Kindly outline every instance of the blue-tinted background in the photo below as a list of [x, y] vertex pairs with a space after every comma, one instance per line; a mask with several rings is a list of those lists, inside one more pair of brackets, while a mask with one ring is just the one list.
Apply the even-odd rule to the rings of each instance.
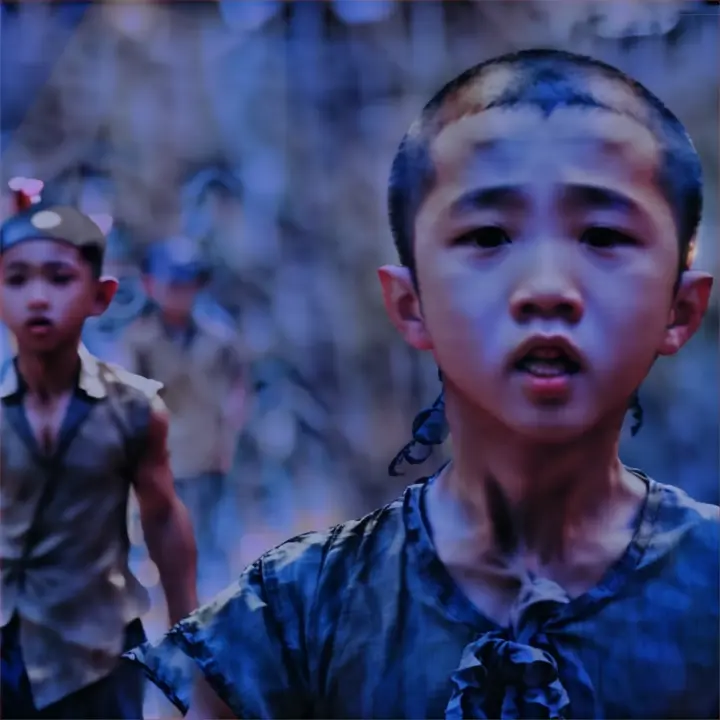
[[[217, 272], [198, 308], [234, 328], [251, 358], [253, 408], [238, 448], [233, 480], [240, 491], [226, 502], [226, 535], [236, 569], [276, 542], [297, 532], [357, 515], [395, 496], [407, 480], [387, 477], [387, 463], [408, 438], [413, 415], [436, 396], [437, 374], [429, 359], [409, 351], [391, 329], [382, 309], [374, 268], [395, 258], [384, 209], [389, 162], [405, 129], [431, 94], [458, 72], [493, 55], [530, 46], [554, 46], [591, 54], [627, 70], [660, 96], [687, 125], [703, 159], [706, 175], [706, 211], [697, 266], [711, 271], [717, 268], [718, 126], [718, 6], [700, 2], [399, 2], [388, 0], [222, 2], [151, 3], [2, 3], [0, 50], [3, 214], [8, 213], [7, 181], [17, 175], [37, 177], [46, 182], [46, 193], [115, 219], [107, 268], [122, 278], [121, 292], [106, 317], [88, 328], [86, 343], [97, 353], [112, 359], [127, 323], [145, 306], [137, 265], [145, 245], [181, 231], [202, 243]], [[718, 501], [718, 294], [701, 332], [677, 358], [660, 360], [642, 390], [646, 426], [636, 438], [622, 441], [625, 461], [707, 500]], [[220, 213], [197, 201], [205, 169], [217, 169], [235, 178], [245, 190]], [[138, 572], [148, 585], [158, 584], [134, 522]]]

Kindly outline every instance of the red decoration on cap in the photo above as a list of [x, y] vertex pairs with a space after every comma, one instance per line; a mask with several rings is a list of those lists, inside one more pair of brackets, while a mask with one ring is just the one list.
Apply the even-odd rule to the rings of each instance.
[[37, 201], [44, 184], [43, 182], [37, 179], [21, 177], [16, 177], [9, 181], [9, 186], [13, 193], [13, 198], [16, 212], [20, 213], [31, 207], [33, 203]]
[[13, 192], [14, 204], [16, 212], [20, 213], [26, 210], [31, 207], [32, 203], [32, 197], [23, 190], [15, 190]]

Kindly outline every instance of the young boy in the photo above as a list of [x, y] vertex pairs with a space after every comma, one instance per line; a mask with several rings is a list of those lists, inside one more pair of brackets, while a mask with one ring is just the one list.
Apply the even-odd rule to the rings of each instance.
[[127, 328], [121, 339], [118, 358], [123, 366], [141, 374], [156, 378], [164, 384], [163, 396], [172, 416], [169, 432], [170, 457], [177, 491], [191, 514], [199, 549], [199, 590], [211, 596], [230, 581], [228, 559], [222, 536], [221, 511], [223, 502], [228, 500], [227, 480], [242, 426], [245, 401], [245, 380], [240, 349], [230, 329], [193, 311], [208, 270], [194, 243], [189, 238], [178, 236], [151, 245], [145, 263], [145, 286], [154, 306]]
[[2, 580], [2, 679], [1, 712], [3, 718], [142, 718], [144, 677], [119, 659], [123, 652], [146, 638], [139, 618], [148, 610], [148, 594], [128, 569], [127, 503], [131, 485], [138, 499], [145, 538], [164, 588], [172, 624], [197, 607], [195, 580], [195, 546], [187, 513], [174, 492], [166, 443], [168, 418], [158, 394], [161, 384], [96, 360], [79, 343], [85, 319], [101, 314], [111, 301], [117, 281], [100, 275], [106, 238], [92, 220], [70, 206], [27, 206], [0, 227], [1, 317], [16, 340], [17, 354], [3, 369], [0, 387], [2, 400], [0, 501], [2, 510], [0, 549]]
[[415, 441], [429, 446], [442, 440], [445, 415], [452, 435], [453, 460], [432, 478], [409, 487], [402, 498], [362, 520], [290, 540], [250, 565], [236, 585], [174, 628], [162, 642], [137, 649], [132, 655], [181, 707], [205, 713], [184, 658], [192, 658], [216, 693], [238, 717], [557, 718], [718, 717], [719, 511], [623, 466], [616, 453], [625, 411], [657, 356], [675, 354], [697, 330], [711, 294], [711, 277], [689, 269], [701, 208], [700, 160], [680, 123], [652, 94], [610, 66], [564, 52], [537, 50], [501, 57], [463, 73], [436, 96], [408, 132], [393, 163], [389, 215], [403, 266], [380, 268], [380, 279], [388, 315], [408, 344], [432, 353], [442, 371], [445, 399], [416, 422]]

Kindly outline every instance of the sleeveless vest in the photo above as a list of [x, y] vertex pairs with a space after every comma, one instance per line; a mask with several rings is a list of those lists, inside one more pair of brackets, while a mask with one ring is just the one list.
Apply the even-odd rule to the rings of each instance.
[[2, 400], [0, 510], [0, 548], [2, 588], [0, 611], [3, 628], [16, 614], [20, 623], [20, 643], [36, 707], [40, 709], [100, 679], [113, 670], [121, 654], [126, 625], [149, 610], [149, 594], [128, 569], [127, 503], [135, 469], [144, 447], [150, 414], [150, 402], [162, 385], [99, 361], [80, 347], [81, 367], [77, 389], [70, 403], [52, 457], [40, 452], [22, 406], [23, 389], [13, 362], [6, 365], [0, 386]]

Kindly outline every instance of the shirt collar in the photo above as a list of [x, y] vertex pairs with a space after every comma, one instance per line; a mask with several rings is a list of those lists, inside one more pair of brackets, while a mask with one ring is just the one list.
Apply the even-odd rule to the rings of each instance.
[[[81, 344], [78, 351], [81, 365], [78, 386], [85, 394], [92, 398], [101, 399], [107, 395], [107, 391], [101, 377], [99, 361]], [[0, 380], [0, 398], [4, 399], [16, 394], [22, 389], [14, 360], [6, 363], [2, 371], [2, 376]]]
[[156, 319], [161, 332], [171, 341], [180, 343], [185, 347], [189, 347], [197, 337], [200, 329], [198, 322], [193, 314], [189, 317], [187, 326], [178, 330], [170, 327], [164, 323], [159, 312], [157, 312]]

